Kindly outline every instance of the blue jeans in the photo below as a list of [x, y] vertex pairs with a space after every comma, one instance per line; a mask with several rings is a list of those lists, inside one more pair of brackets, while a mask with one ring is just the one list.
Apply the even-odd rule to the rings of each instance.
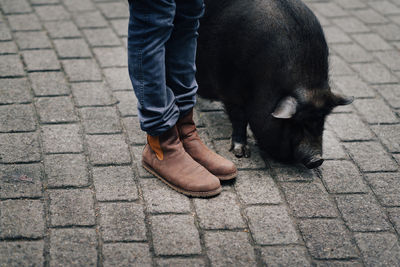
[[197, 83], [195, 77], [196, 68], [195, 61], [199, 21], [204, 12], [204, 5], [203, 0], [129, 0], [130, 16], [128, 34], [128, 63], [129, 73], [138, 103], [138, 111], [141, 129], [154, 136], [159, 135], [175, 125], [178, 119], [192, 109], [196, 101]]

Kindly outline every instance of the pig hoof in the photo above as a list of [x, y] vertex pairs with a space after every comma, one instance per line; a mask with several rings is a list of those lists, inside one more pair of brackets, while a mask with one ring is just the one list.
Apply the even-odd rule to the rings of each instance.
[[243, 144], [235, 142], [232, 142], [231, 148], [230, 150], [235, 156], [239, 158], [243, 157], [248, 158], [250, 157], [250, 149], [248, 145]]

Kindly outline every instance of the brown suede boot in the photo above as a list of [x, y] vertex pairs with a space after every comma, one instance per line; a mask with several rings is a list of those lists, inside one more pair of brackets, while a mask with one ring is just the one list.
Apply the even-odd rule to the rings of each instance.
[[207, 197], [219, 194], [222, 190], [219, 179], [194, 160], [185, 151], [179, 138], [176, 126], [175, 126], [159, 136], [147, 136], [147, 143], [143, 151], [142, 162], [144, 168], [175, 190], [186, 195], [197, 197]]
[[179, 136], [183, 144], [185, 151], [195, 160], [203, 166], [210, 172], [216, 176], [221, 180], [229, 180], [235, 178], [237, 175], [237, 168], [232, 162], [217, 154], [208, 148], [201, 140], [197, 132], [195, 124], [193, 120], [193, 108], [189, 113], [180, 119], [177, 123], [177, 127], [179, 132]]

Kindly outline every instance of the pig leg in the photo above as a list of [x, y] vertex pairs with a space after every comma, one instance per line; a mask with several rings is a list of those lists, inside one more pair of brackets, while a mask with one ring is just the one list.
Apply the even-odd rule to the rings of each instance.
[[230, 151], [237, 157], [250, 157], [250, 149], [247, 143], [247, 129], [248, 119], [245, 107], [229, 104], [225, 104], [225, 108], [232, 123], [232, 129], [233, 127], [231, 146]]

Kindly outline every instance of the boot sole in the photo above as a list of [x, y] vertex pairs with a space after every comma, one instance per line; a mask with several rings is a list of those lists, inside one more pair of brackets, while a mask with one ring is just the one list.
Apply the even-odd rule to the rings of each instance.
[[200, 192], [185, 190], [176, 186], [172, 184], [166, 180], [155, 171], [148, 165], [144, 162], [142, 160], [142, 166], [149, 172], [158, 178], [167, 185], [176, 191], [185, 195], [195, 197], [209, 197], [217, 195], [222, 192], [222, 188], [221, 186], [215, 190], [209, 191]]
[[233, 179], [237, 177], [238, 173], [238, 171], [235, 172], [231, 174], [225, 175], [216, 175], [221, 181], [225, 181]]

